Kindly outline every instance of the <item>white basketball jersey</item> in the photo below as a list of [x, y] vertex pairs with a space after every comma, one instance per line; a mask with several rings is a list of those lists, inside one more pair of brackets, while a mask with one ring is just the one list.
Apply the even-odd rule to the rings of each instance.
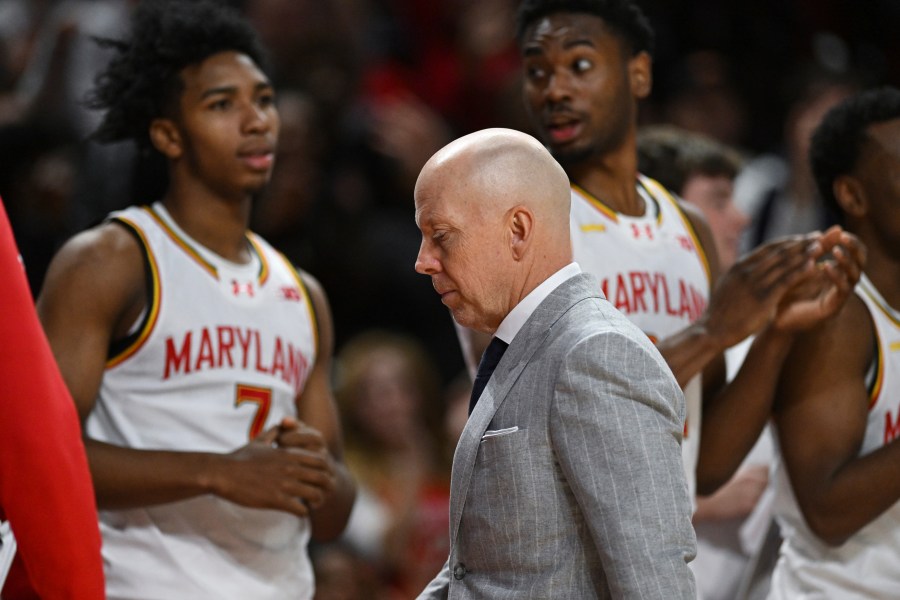
[[[707, 307], [710, 290], [710, 272], [706, 256], [690, 223], [673, 196], [654, 180], [639, 174], [636, 188], [644, 200], [646, 208], [644, 215], [636, 217], [617, 213], [577, 186], [572, 187], [571, 228], [574, 256], [584, 272], [592, 274], [600, 280], [602, 291], [609, 301], [656, 342], [681, 330], [697, 319]], [[692, 499], [695, 491], [696, 465], [698, 456], [701, 412], [701, 388], [699, 375], [692, 379], [685, 390], [687, 413], [682, 449], [685, 471]]]
[[[791, 489], [783, 465], [778, 474], [778, 493], [776, 509], [784, 540], [772, 582], [770, 598], [780, 600], [792, 600], [796, 598], [893, 599], [900, 597], [900, 501], [837, 547], [828, 546], [813, 534], [806, 525]], [[888, 305], [864, 274], [854, 291], [865, 303], [873, 320], [877, 341], [877, 351], [873, 363], [867, 424], [859, 456], [865, 456], [900, 436], [900, 312]]]
[[[174, 222], [161, 204], [132, 208], [110, 215], [137, 236], [144, 250], [151, 301], [132, 337], [111, 352], [95, 409], [85, 423], [88, 437], [131, 448], [228, 453], [248, 443], [256, 434], [297, 413], [295, 399], [302, 390], [316, 358], [317, 330], [311, 301], [296, 272], [286, 259], [253, 233], [247, 236], [253, 260], [244, 266], [226, 261], [187, 236]], [[100, 511], [108, 598], [181, 599], [212, 598], [259, 599], [312, 598], [313, 576], [306, 549], [310, 533], [309, 521], [280, 511], [245, 508], [208, 494], [183, 501], [137, 509]]]

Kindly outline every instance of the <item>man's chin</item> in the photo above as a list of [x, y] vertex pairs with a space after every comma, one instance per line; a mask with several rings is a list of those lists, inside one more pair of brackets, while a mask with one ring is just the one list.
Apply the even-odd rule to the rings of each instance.
[[593, 155], [593, 149], [590, 147], [579, 147], [569, 144], [562, 146], [550, 146], [550, 152], [554, 159], [564, 168], [571, 166], [575, 166], [585, 161]]
[[462, 327], [470, 329], [475, 329], [475, 323], [471, 316], [457, 310], [450, 309], [452, 317], [457, 324]]
[[254, 200], [264, 192], [265, 192], [269, 185], [270, 181], [270, 174], [263, 178], [261, 177], [255, 181], [248, 183], [245, 187], [244, 192], [254, 198]]
[[470, 312], [460, 309], [450, 309], [451, 314], [455, 322], [461, 327], [477, 331], [486, 331], [483, 320], [478, 318]]

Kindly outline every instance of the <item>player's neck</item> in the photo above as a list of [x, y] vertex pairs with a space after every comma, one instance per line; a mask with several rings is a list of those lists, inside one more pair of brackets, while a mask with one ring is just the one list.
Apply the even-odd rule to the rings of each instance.
[[252, 200], [249, 195], [240, 199], [226, 199], [204, 190], [195, 189], [190, 186], [173, 186], [163, 199], [163, 203], [175, 222], [190, 236], [196, 241], [222, 257], [233, 262], [243, 263], [250, 260], [246, 237]]
[[631, 148], [623, 148], [622, 150], [599, 157], [593, 157], [576, 165], [569, 165], [567, 169], [571, 181], [615, 211], [625, 215], [640, 216], [644, 214], [646, 208], [643, 200], [636, 188], [637, 168], [636, 152]]

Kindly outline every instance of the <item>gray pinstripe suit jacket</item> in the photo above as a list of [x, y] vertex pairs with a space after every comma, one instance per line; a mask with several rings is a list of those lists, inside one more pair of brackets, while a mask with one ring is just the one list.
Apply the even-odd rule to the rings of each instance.
[[647, 337], [604, 299], [595, 278], [581, 274], [563, 283], [541, 303], [511, 343], [487, 385], [462, 434], [453, 461], [450, 508], [451, 551], [448, 562], [419, 598], [484, 599], [560, 599], [603, 598], [678, 599], [695, 598], [694, 579], [687, 564], [696, 551], [680, 448], [684, 415], [684, 397], [667, 365]]

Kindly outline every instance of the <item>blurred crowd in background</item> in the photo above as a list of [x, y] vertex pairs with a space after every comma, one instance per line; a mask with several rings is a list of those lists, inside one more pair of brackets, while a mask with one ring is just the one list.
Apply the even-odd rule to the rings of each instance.
[[[256, 204], [252, 228], [322, 282], [333, 307], [338, 357], [335, 383], [344, 422], [348, 464], [360, 483], [360, 499], [343, 541], [314, 549], [320, 598], [409, 598], [430, 580], [446, 558], [449, 467], [455, 441], [465, 421], [469, 386], [452, 321], [426, 278], [412, 270], [420, 239], [413, 217], [413, 185], [426, 159], [451, 139], [481, 128], [499, 126], [530, 131], [521, 97], [519, 57], [513, 33], [516, 0], [232, 0], [252, 22], [267, 47], [283, 123], [273, 182]], [[657, 34], [652, 95], [641, 108], [641, 124], [672, 124], [707, 135], [739, 150], [747, 162], [736, 183], [735, 198], [747, 218], [742, 246], [745, 250], [777, 235], [816, 229], [827, 223], [806, 168], [806, 139], [825, 111], [854, 90], [880, 84], [900, 85], [900, 3], [895, 0], [760, 0], [752, 3], [711, 0], [641, 0]], [[134, 0], [0, 0], [0, 189], [36, 296], [49, 260], [66, 238], [103, 218], [111, 210], [156, 199], [153, 174], [133, 172], [134, 149], [126, 145], [101, 146], [86, 139], [101, 117], [85, 107], [82, 97], [109, 56], [93, 37], [122, 38]]]

